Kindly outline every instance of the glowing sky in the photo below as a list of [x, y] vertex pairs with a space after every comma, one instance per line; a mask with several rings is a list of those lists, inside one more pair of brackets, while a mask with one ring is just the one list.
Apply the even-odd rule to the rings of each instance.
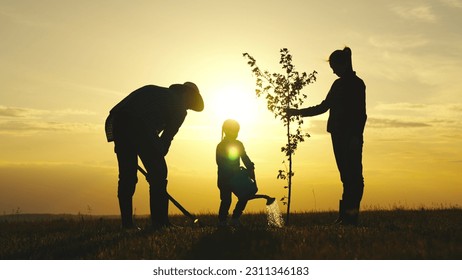
[[[308, 95], [306, 105], [315, 105], [322, 101], [335, 78], [326, 61], [331, 52], [347, 45], [353, 50], [353, 67], [367, 85], [368, 121], [365, 134], [364, 158], [365, 192], [362, 207], [432, 207], [462, 205], [462, 103], [460, 98], [462, 91], [462, 4], [462, 0], [358, 1], [253, 0], [217, 1], [207, 0], [185, 1], [124, 1], [0, 0], [0, 212], [8, 214], [15, 210], [25, 213], [71, 213], [118, 214], [116, 193], [117, 165], [112, 144], [106, 144], [103, 125], [109, 110], [128, 93], [145, 84], [168, 85], [192, 80], [201, 88], [206, 108], [202, 113], [191, 112], [174, 140], [167, 158], [169, 169], [169, 192], [192, 212], [217, 212], [219, 201], [216, 179], [215, 148], [220, 139], [221, 125], [226, 118], [236, 118], [241, 124], [240, 138], [254, 163], [260, 191], [280, 198], [284, 195], [283, 182], [276, 179], [278, 169], [285, 168], [280, 148], [284, 143], [284, 128], [266, 109], [265, 102], [254, 96], [254, 79], [241, 53], [248, 52], [256, 58], [259, 67], [279, 73], [279, 49], [286, 47], [291, 51], [297, 71], [318, 71], [318, 81], [304, 89]], [[325, 130], [327, 114], [306, 120], [304, 129], [313, 136], [300, 146], [294, 158], [293, 211], [304, 211], [336, 209], [341, 192], [341, 188], [328, 134]], [[135, 198], [136, 214], [148, 213], [148, 188], [141, 175]], [[249, 202], [248, 211], [264, 211], [264, 201]]]

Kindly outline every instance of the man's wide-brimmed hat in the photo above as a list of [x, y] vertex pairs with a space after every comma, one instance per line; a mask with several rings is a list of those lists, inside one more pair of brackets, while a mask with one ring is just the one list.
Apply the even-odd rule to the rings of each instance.
[[197, 85], [191, 82], [186, 82], [183, 84], [188, 90], [186, 91], [188, 91], [192, 98], [190, 99], [191, 103], [191, 108], [192, 110], [200, 112], [201, 111], [204, 109], [204, 102]]
[[185, 93], [185, 98], [187, 99], [188, 109], [190, 109], [199, 112], [203, 110], [204, 108], [204, 102], [197, 85], [191, 82], [186, 82], [183, 84], [174, 84], [169, 87], [171, 89], [176, 90], [180, 90]]

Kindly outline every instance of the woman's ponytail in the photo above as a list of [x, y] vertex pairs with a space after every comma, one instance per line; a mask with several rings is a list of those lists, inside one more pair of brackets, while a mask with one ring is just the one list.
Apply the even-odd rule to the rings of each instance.
[[352, 70], [352, 52], [350, 48], [346, 46], [345, 46], [342, 52], [344, 56], [344, 61], [348, 68]]
[[347, 69], [352, 71], [352, 52], [350, 48], [346, 46], [345, 46], [343, 50], [336, 50], [330, 55], [329, 59], [329, 63], [332, 65], [343, 65], [347, 66]]

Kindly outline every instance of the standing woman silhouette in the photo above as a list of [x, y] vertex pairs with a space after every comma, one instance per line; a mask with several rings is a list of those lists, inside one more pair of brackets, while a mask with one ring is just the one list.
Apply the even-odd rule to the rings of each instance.
[[327, 124], [327, 130], [331, 135], [334, 153], [341, 180], [343, 184], [343, 191], [342, 198], [339, 202], [339, 216], [334, 224], [347, 225], [357, 225], [360, 205], [364, 189], [364, 184], [362, 160], [363, 138], [364, 129], [367, 117], [366, 112], [366, 104], [365, 83], [356, 74], [353, 70], [352, 63], [352, 53], [350, 48], [346, 47], [342, 50], [336, 50], [329, 56], [329, 64], [333, 71], [339, 78], [335, 80], [325, 99], [318, 105], [311, 107], [300, 109], [286, 109], [289, 116], [296, 115], [300, 115], [304, 117], [313, 116], [325, 113], [329, 110], [329, 116]]

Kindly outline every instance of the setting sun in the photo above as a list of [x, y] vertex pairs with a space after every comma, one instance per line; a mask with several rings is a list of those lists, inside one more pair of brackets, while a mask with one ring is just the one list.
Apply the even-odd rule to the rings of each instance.
[[218, 88], [217, 90], [211, 98], [209, 105], [217, 121], [222, 122], [227, 119], [233, 119], [237, 121], [242, 125], [251, 125], [256, 123], [261, 119], [259, 106], [258, 101], [255, 95], [252, 91], [252, 88], [245, 88], [237, 84], [233, 85], [224, 85]]

